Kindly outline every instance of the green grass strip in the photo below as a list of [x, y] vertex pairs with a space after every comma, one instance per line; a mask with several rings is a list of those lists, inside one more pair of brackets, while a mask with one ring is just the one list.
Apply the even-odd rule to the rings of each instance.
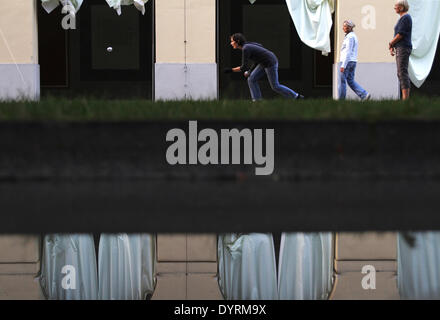
[[440, 120], [440, 98], [434, 98], [419, 96], [411, 98], [408, 102], [384, 100], [380, 101], [337, 101], [329, 99], [310, 99], [299, 101], [282, 99], [278, 100], [266, 100], [258, 102], [239, 100], [154, 102], [147, 100], [105, 100], [85, 98], [68, 99], [54, 98], [45, 98], [38, 102], [25, 101], [13, 102], [0, 102], [0, 121], [96, 121], [133, 121], [156, 120], [280, 120], [363, 120], [367, 121], [390, 120]]

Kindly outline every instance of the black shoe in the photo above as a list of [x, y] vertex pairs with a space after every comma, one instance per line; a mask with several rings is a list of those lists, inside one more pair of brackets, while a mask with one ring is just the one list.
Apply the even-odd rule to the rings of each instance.
[[295, 99], [297, 100], [300, 99], [304, 99], [306, 98], [302, 95], [300, 94], [299, 93]]

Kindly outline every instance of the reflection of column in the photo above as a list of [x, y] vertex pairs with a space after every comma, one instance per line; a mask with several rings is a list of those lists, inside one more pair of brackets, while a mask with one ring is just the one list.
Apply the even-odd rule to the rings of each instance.
[[39, 283], [36, 277], [40, 269], [39, 236], [17, 235], [0, 236], [0, 299], [33, 299], [44, 299]]
[[0, 10], [1, 14], [0, 25], [0, 100], [5, 99], [17, 99], [21, 98], [34, 99], [38, 99], [40, 90], [39, 76], [38, 53], [37, 16], [37, 1], [21, 0], [14, 1], [0, 1]]
[[216, 49], [216, 0], [168, 0], [155, 2], [156, 41], [155, 86], [155, 100], [192, 99], [217, 99], [217, 69], [215, 47]]
[[[365, 299], [399, 299], [399, 295], [397, 285], [397, 235], [394, 233], [369, 233], [339, 233], [336, 235], [335, 250], [335, 272], [336, 274], [334, 288], [329, 298], [334, 300], [345, 299], [354, 299], [358, 300]], [[367, 287], [375, 284], [375, 289]]]
[[157, 284], [152, 299], [164, 299], [213, 300], [222, 299], [217, 280], [217, 239], [216, 235], [201, 234], [159, 234], [157, 237], [157, 252], [156, 277]]
[[[333, 97], [338, 98], [339, 76], [339, 63], [341, 46], [345, 35], [342, 29], [344, 21], [350, 19], [356, 24], [354, 30], [359, 40], [358, 62], [356, 72], [356, 81], [366, 90], [371, 93], [373, 99], [388, 98], [397, 99], [399, 94], [399, 88], [396, 69], [395, 58], [390, 55], [388, 48], [388, 44], [394, 33], [394, 26], [399, 16], [394, 12], [393, 7], [396, 0], [338, 0], [336, 3], [336, 20], [334, 24], [336, 33], [334, 74], [333, 83]], [[351, 89], [347, 89], [347, 98], [358, 98]]]

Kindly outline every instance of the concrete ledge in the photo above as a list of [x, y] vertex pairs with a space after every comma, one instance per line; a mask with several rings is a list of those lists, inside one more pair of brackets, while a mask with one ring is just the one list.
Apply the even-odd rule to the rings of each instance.
[[180, 63], [155, 63], [155, 100], [180, 100], [184, 99], [191, 100], [212, 100], [217, 98], [217, 63], [190, 63], [186, 64]]
[[335, 260], [393, 260], [397, 259], [397, 233], [380, 233], [368, 232], [366, 233], [337, 233], [336, 237], [335, 256]]
[[[372, 95], [372, 100], [391, 99], [399, 99], [399, 82], [397, 76], [397, 70], [396, 63], [357, 63], [355, 77], [355, 81], [368, 92]], [[333, 65], [334, 81], [334, 99], [339, 99], [338, 92], [340, 84], [340, 63]], [[360, 100], [358, 96], [347, 86], [347, 99], [353, 99]]]
[[25, 274], [32, 275], [36, 276], [38, 273], [40, 269], [40, 262], [35, 262], [37, 263], [1, 263], [0, 266], [0, 275], [21, 275]]
[[41, 300], [45, 299], [43, 294], [40, 288], [40, 284], [34, 275], [0, 275], [0, 300]]
[[396, 275], [394, 272], [376, 272], [376, 289], [370, 289], [366, 290], [362, 288], [362, 279], [365, 275], [360, 272], [348, 272], [341, 274], [335, 276], [335, 280], [334, 287], [329, 299], [332, 300], [393, 300], [400, 299], [397, 286]]
[[336, 273], [357, 272], [361, 272], [363, 267], [366, 265], [371, 265], [375, 267], [376, 272], [397, 272], [397, 260], [384, 260], [380, 261], [378, 260], [370, 261], [366, 260], [362, 261], [341, 261], [335, 260], [335, 269]]
[[0, 74], [2, 75], [0, 78], [0, 100], [20, 100], [24, 99], [29, 100], [38, 100], [40, 95], [40, 68], [38, 64], [20, 64], [16, 65], [12, 64], [0, 64]]
[[40, 247], [39, 236], [25, 235], [0, 235], [0, 264], [9, 263], [34, 263], [39, 261]]
[[156, 264], [156, 271], [158, 274], [173, 273], [208, 273], [217, 274], [217, 263], [197, 262], [191, 262], [187, 263], [183, 262], [178, 262], [174, 263], [170, 262], [161, 262]]

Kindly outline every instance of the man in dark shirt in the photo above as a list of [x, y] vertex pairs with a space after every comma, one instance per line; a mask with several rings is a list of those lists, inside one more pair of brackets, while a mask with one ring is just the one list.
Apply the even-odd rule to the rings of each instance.
[[[275, 54], [262, 46], [261, 44], [252, 42], [247, 42], [243, 34], [237, 33], [231, 36], [231, 46], [235, 49], [242, 50], [242, 65], [238, 67], [225, 69], [225, 73], [236, 72], [244, 72], [244, 76], [248, 78], [248, 84], [253, 102], [262, 99], [261, 91], [257, 82], [266, 74], [271, 87], [274, 91], [282, 95], [287, 98], [298, 99], [303, 99], [304, 97], [287, 87], [280, 84], [278, 80], [278, 60]], [[256, 67], [252, 70], [250, 70], [250, 59], [255, 63]]]
[[401, 16], [394, 29], [394, 37], [389, 44], [389, 48], [391, 56], [396, 56], [397, 71], [402, 93], [403, 100], [408, 99], [410, 94], [410, 87], [411, 87], [408, 69], [409, 65], [409, 60], [412, 50], [412, 17], [408, 14], [409, 6], [407, 0], [397, 0], [394, 8], [395, 12]]

